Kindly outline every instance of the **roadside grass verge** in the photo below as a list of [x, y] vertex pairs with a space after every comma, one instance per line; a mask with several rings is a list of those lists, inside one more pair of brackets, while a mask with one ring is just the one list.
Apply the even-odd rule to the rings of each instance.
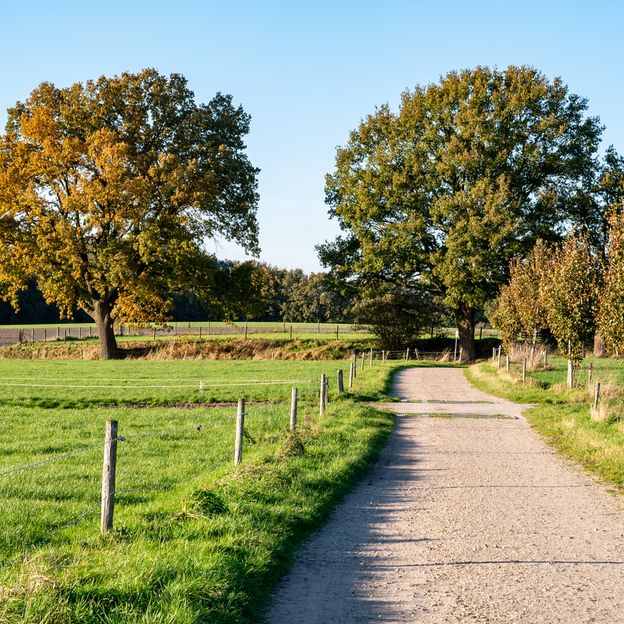
[[[358, 399], [358, 395], [384, 397], [395, 363], [359, 371], [354, 390], [338, 398], [331, 369], [346, 363], [308, 362], [221, 363], [211, 371], [215, 381], [242, 375], [248, 365], [259, 364], [247, 376], [291, 379], [301, 374], [312, 379], [323, 369], [333, 383], [327, 413], [319, 417], [317, 393], [301, 399], [297, 434], [287, 432], [289, 403], [249, 405], [243, 465], [231, 466], [235, 409], [226, 405], [212, 409], [159, 407], [147, 409], [91, 406], [87, 409], [3, 406], [0, 411], [5, 426], [0, 436], [3, 453], [0, 459], [0, 526], [0, 620], [1, 624], [156, 623], [256, 623], [275, 582], [286, 572], [295, 552], [303, 540], [326, 519], [334, 507], [374, 461], [393, 428], [393, 415], [376, 411]], [[87, 374], [135, 380], [163, 376], [187, 378], [202, 362], [151, 363], [105, 362], [55, 362], [57, 378], [70, 378]], [[118, 480], [114, 530], [103, 538], [98, 531], [99, 478], [101, 473], [101, 441], [105, 419], [119, 420]], [[67, 452], [68, 456], [30, 470], [1, 475], [13, 467], [54, 457]], [[22, 374], [51, 377], [51, 369], [29, 369], [35, 362], [13, 363]], [[75, 526], [64, 527], [74, 516], [87, 513]]]
[[[491, 394], [517, 402], [535, 404], [534, 408], [527, 410], [525, 416], [534, 429], [548, 440], [558, 451], [581, 464], [588, 470], [607, 482], [614, 485], [618, 491], [624, 492], [624, 429], [621, 419], [624, 415], [621, 403], [615, 399], [621, 408], [614, 410], [612, 417], [600, 419], [591, 418], [591, 399], [594, 387], [581, 386], [571, 389], [565, 388], [566, 362], [560, 358], [553, 358], [547, 371], [528, 372], [526, 385], [522, 385], [515, 372], [510, 374], [487, 363], [476, 364], [466, 370], [466, 378], [478, 388]], [[616, 395], [621, 389], [619, 383], [624, 377], [622, 364], [614, 361], [594, 360], [594, 380], [610, 380], [616, 390]]]

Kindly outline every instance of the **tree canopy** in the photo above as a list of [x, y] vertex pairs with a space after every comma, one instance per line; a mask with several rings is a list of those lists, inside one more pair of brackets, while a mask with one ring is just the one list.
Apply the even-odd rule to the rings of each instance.
[[474, 335], [475, 311], [496, 296], [501, 285], [507, 280], [510, 259], [527, 254], [537, 239], [557, 240], [573, 225], [597, 223], [600, 206], [592, 199], [598, 170], [597, 150], [602, 130], [597, 118], [586, 116], [587, 100], [570, 93], [560, 79], [549, 80], [536, 69], [512, 66], [503, 71], [484, 67], [446, 74], [440, 82], [403, 93], [398, 113], [383, 105], [351, 132], [347, 145], [337, 150], [335, 171], [326, 177], [326, 200], [344, 232], [336, 241], [319, 246], [321, 261], [341, 276], [373, 287], [377, 284], [419, 284], [444, 297], [445, 303], [454, 310], [464, 352], [471, 358], [475, 355]]
[[59, 88], [50, 83], [41, 83], [27, 99], [9, 110], [5, 134], [0, 139], [0, 294], [17, 304], [18, 294], [34, 277], [45, 298], [68, 315], [74, 305], [88, 313], [98, 324], [103, 358], [114, 355], [116, 347], [112, 326], [114, 319], [138, 323], [163, 319], [175, 290], [191, 287], [198, 291], [209, 289], [216, 260], [204, 252], [204, 240], [218, 236], [237, 242], [250, 253], [258, 253], [256, 171], [245, 154], [244, 136], [248, 133], [250, 119], [240, 106], [234, 106], [230, 95], [217, 94], [208, 104], [198, 104], [182, 75], [163, 76], [151, 69]]

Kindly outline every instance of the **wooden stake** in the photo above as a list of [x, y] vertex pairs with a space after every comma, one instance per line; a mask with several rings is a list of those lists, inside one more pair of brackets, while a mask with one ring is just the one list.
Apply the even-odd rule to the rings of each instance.
[[508, 373], [510, 370], [510, 357], [507, 353], [506, 355], [505, 358], [505, 368]]
[[320, 383], [319, 402], [319, 413], [322, 417], [325, 411], [326, 400], [325, 396], [326, 380], [326, 376], [324, 372], [321, 377]]
[[600, 397], [600, 392], [601, 384], [602, 383], [598, 382], [595, 384], [594, 399], [593, 408], [595, 412], [598, 408]]
[[501, 359], [502, 355], [501, 350], [501, 346], [499, 345], [497, 353], [497, 366], [500, 370], [501, 366]]
[[245, 324], [244, 333], [245, 340], [247, 338], [248, 332], [248, 325], [246, 320]]
[[290, 325], [290, 340], [292, 340], [293, 336], [293, 327], [294, 326]]
[[295, 431], [297, 426], [297, 419], [298, 397], [298, 392], [297, 388], [292, 388], [291, 399], [290, 422], [290, 431]]
[[337, 374], [337, 390], [340, 395], [344, 392], [343, 373], [342, 369], [338, 369]]
[[354, 365], [352, 361], [350, 363], [349, 378], [348, 387], [352, 389], [354, 377]]
[[245, 414], [245, 399], [241, 398], [238, 401], [236, 421], [235, 441], [234, 460], [234, 465], [240, 465], [242, 461], [243, 447], [244, 424]]
[[567, 387], [572, 388], [574, 384], [574, 376], [573, 363], [571, 359], [568, 359], [567, 368]]
[[101, 506], [101, 515], [100, 530], [103, 535], [112, 529], [113, 525], [115, 486], [116, 464], [116, 458], [118, 422], [110, 420], [106, 422], [105, 430], [104, 453], [102, 481]]
[[355, 353], [354, 352], [352, 357], [353, 369], [353, 377], [356, 378], [357, 376], [357, 357]]

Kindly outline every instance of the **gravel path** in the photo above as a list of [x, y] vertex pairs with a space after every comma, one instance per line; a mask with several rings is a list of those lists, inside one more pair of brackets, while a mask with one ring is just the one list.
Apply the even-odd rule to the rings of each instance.
[[398, 412], [396, 428], [377, 465], [337, 509], [327, 525], [304, 546], [289, 575], [279, 585], [267, 615], [271, 624], [322, 624], [380, 622], [444, 624], [459, 623], [590, 623], [613, 624], [624, 622], [624, 500], [613, 496], [576, 467], [557, 456], [526, 424], [520, 406], [479, 393], [468, 384], [461, 370], [450, 368], [415, 368], [402, 371], [396, 379], [395, 395], [409, 401], [385, 406]]

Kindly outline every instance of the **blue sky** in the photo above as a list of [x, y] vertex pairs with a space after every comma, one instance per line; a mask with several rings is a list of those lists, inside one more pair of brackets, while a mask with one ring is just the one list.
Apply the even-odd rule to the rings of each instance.
[[[163, 73], [184, 73], [199, 101], [207, 101], [218, 91], [229, 93], [253, 116], [247, 151], [253, 164], [259, 167], [261, 259], [279, 266], [319, 270], [314, 245], [338, 234], [337, 225], [329, 220], [324, 202], [324, 175], [332, 169], [336, 146], [345, 144], [350, 130], [379, 104], [388, 103], [395, 107], [404, 89], [436, 81], [447, 71], [480, 65], [529, 64], [551, 77], [561, 76], [572, 91], [589, 99], [591, 115], [598, 115], [606, 127], [603, 141], [624, 153], [624, 82], [621, 43], [624, 26], [624, 8], [617, 0], [585, 2], [376, 1], [292, 2], [133, 1], [81, 2], [68, 1], [19, 3], [0, 1], [0, 123], [4, 126], [6, 108], [24, 97], [44, 79], [61, 86], [99, 76], [154, 67]], [[223, 243], [211, 247], [220, 257], [243, 258], [240, 250]]]

